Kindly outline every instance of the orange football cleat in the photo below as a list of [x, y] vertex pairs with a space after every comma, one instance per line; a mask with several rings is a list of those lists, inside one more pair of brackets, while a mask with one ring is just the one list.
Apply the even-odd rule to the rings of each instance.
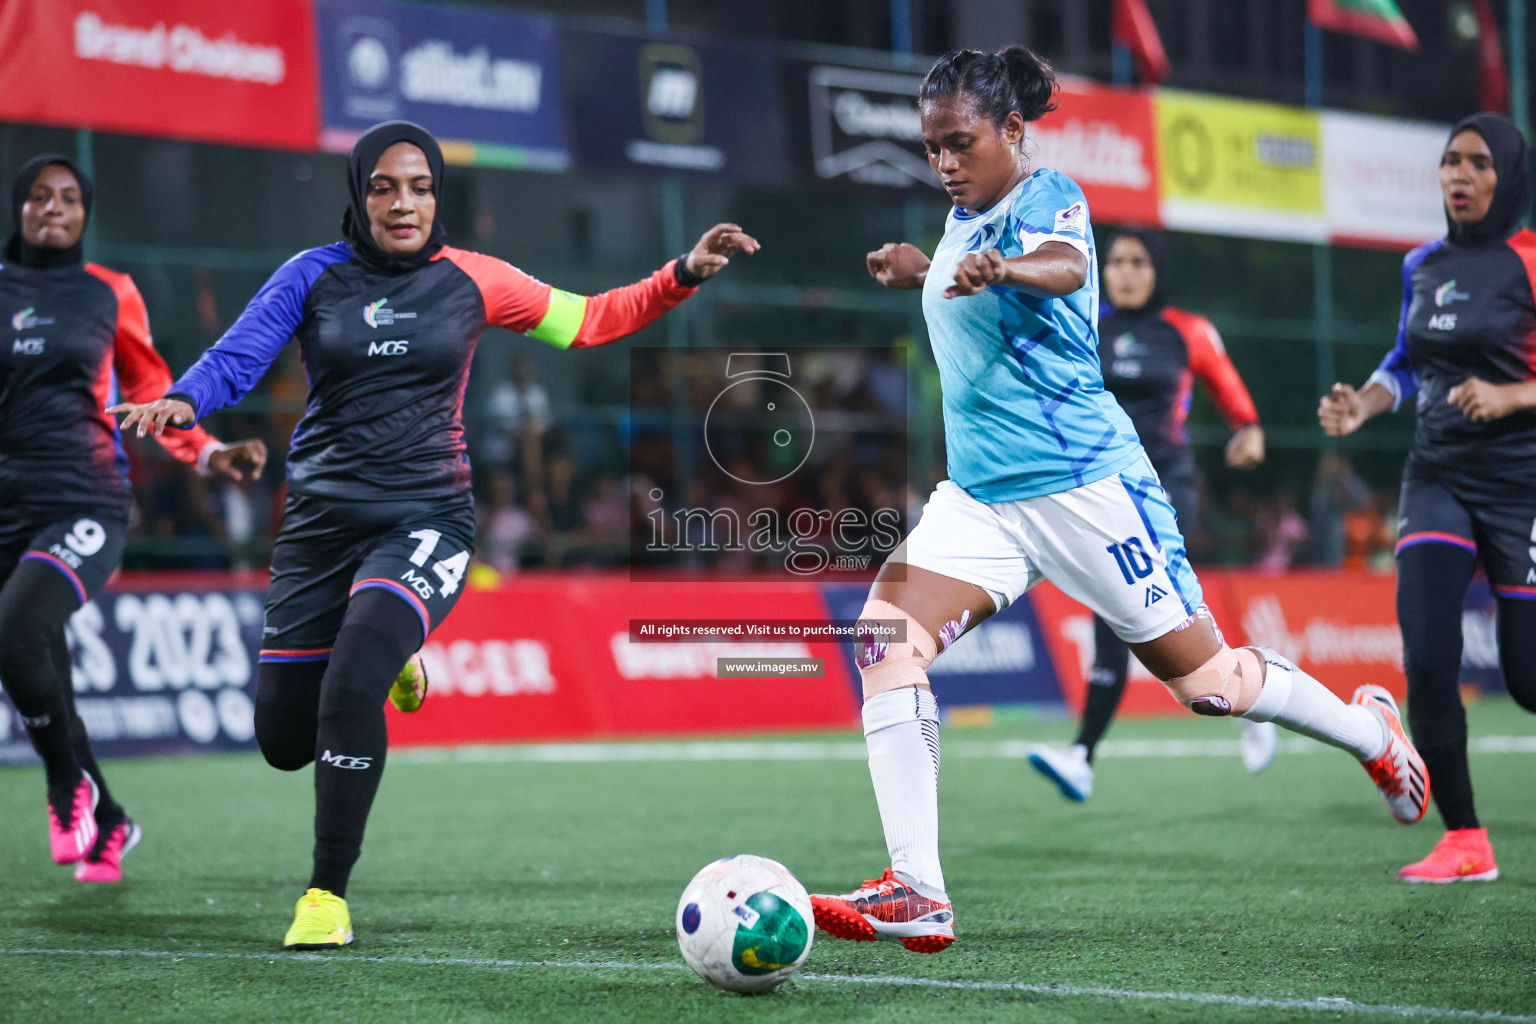
[[1447, 883], [1461, 881], [1492, 881], [1497, 879], [1499, 873], [1485, 827], [1446, 831], [1431, 853], [1421, 861], [1403, 867], [1398, 873], [1399, 880], [1410, 883]]
[[925, 897], [900, 879], [888, 868], [880, 878], [865, 881], [860, 889], [841, 895], [814, 894], [810, 897], [817, 927], [834, 937], [855, 941], [899, 941], [909, 950], [921, 953], [939, 953], [954, 942], [952, 904]]

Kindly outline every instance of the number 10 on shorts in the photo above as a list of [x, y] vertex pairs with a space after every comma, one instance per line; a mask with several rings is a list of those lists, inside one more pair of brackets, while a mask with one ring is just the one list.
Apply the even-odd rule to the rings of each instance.
[[1105, 550], [1114, 557], [1126, 584], [1134, 585], [1137, 580], [1144, 579], [1152, 573], [1154, 567], [1152, 558], [1146, 553], [1139, 538], [1133, 536], [1120, 543], [1108, 545]]
[[[435, 562], [431, 569], [439, 577], [441, 593], [445, 595], [452, 595], [457, 589], [467, 568], [470, 556], [468, 551], [461, 551], [447, 559]], [[423, 529], [408, 534], [409, 539], [420, 541], [409, 560], [412, 564], [419, 567], [427, 563], [441, 537], [441, 533], [435, 530]]]

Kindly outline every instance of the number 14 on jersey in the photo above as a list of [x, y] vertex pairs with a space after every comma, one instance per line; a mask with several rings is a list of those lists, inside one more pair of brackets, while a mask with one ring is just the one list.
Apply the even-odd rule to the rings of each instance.
[[[446, 559], [434, 562], [432, 572], [439, 578], [441, 592], [445, 595], [452, 595], [458, 588], [468, 566], [470, 555], [466, 549]], [[410, 539], [420, 541], [409, 559], [414, 566], [425, 566], [441, 537], [441, 532], [429, 529], [422, 529], [408, 534]], [[415, 581], [409, 581], [420, 590]]]

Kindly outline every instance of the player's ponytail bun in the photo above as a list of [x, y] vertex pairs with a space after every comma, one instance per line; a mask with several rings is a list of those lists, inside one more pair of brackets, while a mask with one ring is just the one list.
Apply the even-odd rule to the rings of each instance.
[[1058, 106], [1054, 97], [1058, 88], [1053, 68], [1046, 60], [1027, 48], [1019, 45], [1010, 45], [997, 53], [1012, 84], [1017, 109], [1026, 122], [1034, 122]]
[[995, 54], [972, 50], [953, 51], [941, 58], [926, 75], [920, 90], [920, 101], [925, 102], [963, 92], [975, 103], [978, 110], [1000, 127], [1011, 112], [1017, 111], [1025, 122], [1034, 122], [1057, 106], [1054, 98], [1058, 88], [1054, 72], [1047, 61], [1025, 47], [1012, 44]]

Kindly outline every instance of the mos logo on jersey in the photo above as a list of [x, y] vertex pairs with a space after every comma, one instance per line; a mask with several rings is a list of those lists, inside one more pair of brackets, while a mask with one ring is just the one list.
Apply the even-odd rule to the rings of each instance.
[[379, 356], [396, 356], [408, 354], [409, 339], [393, 339], [380, 341], [370, 342], [367, 353], [368, 357]]
[[320, 757], [320, 761], [338, 768], [353, 770], [365, 770], [370, 768], [373, 758], [369, 756], [353, 756], [338, 753], [334, 754], [327, 748]]
[[34, 307], [28, 307], [15, 313], [11, 319], [12, 330], [20, 331], [48, 325], [55, 323], [55, 319], [38, 316]]
[[1456, 301], [1470, 299], [1469, 293], [1456, 291], [1457, 280], [1453, 279], [1438, 287], [1435, 291], [1434, 296], [1436, 306], [1442, 308]]
[[366, 323], [372, 328], [387, 327], [391, 326], [398, 321], [415, 319], [417, 314], [413, 312], [399, 312], [386, 307], [389, 299], [385, 297], [364, 307], [363, 315]]

